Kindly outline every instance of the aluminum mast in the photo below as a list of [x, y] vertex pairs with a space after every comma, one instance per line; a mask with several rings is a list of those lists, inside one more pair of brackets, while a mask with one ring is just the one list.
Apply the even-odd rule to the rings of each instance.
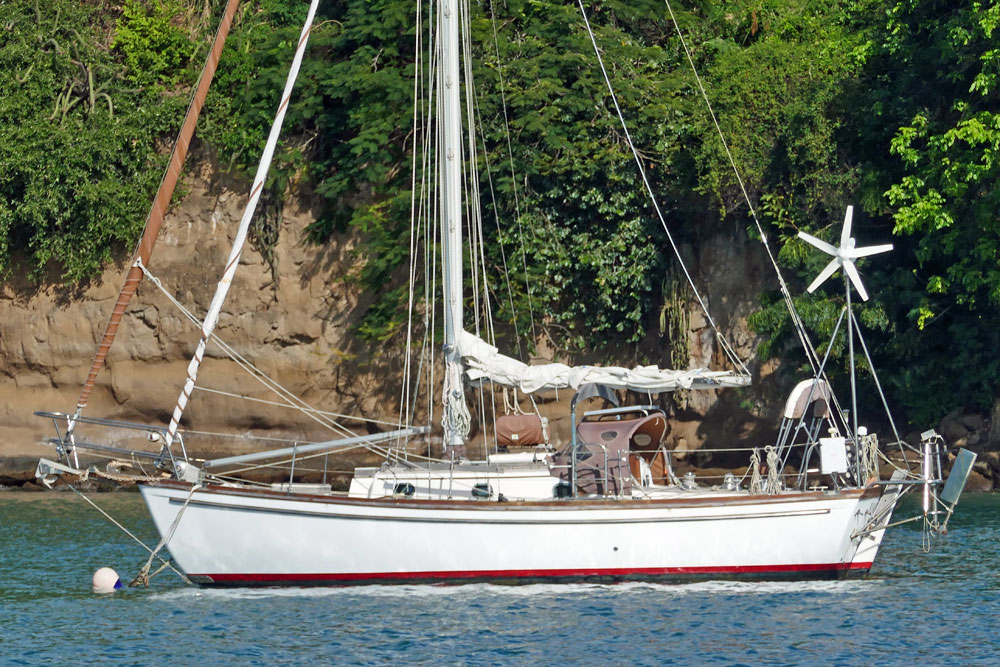
[[462, 0], [440, 0], [437, 19], [440, 52], [438, 76], [438, 112], [442, 121], [438, 149], [440, 213], [441, 221], [445, 331], [444, 349], [446, 369], [442, 393], [445, 458], [464, 458], [466, 437], [469, 427], [469, 417], [465, 402], [462, 375], [462, 364], [457, 335], [463, 330], [462, 230], [461, 201], [462, 155], [461, 146], [462, 122], [459, 85], [459, 6]]

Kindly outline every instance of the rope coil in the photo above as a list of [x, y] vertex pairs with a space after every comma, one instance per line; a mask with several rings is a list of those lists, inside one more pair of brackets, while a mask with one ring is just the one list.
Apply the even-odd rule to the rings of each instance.
[[749, 468], [750, 477], [749, 488], [751, 494], [756, 495], [763, 494], [765, 489], [763, 480], [761, 476], [761, 467], [760, 450], [756, 446], [751, 452]]

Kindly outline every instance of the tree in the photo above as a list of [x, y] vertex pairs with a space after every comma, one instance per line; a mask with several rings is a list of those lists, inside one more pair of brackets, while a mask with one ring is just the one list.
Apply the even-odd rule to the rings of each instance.
[[884, 195], [876, 206], [891, 216], [896, 234], [902, 237], [899, 265], [891, 278], [895, 293], [897, 337], [886, 344], [886, 359], [901, 369], [891, 380], [913, 413], [931, 419], [961, 404], [987, 407], [1000, 390], [997, 329], [994, 323], [1000, 307], [1000, 226], [996, 215], [1000, 201], [1000, 98], [997, 86], [1000, 51], [995, 47], [1000, 4], [978, 2], [960, 6], [953, 3], [900, 1], [891, 6], [882, 27], [873, 34], [875, 47], [867, 72], [868, 104], [861, 109], [869, 111], [867, 138], [885, 152], [871, 157], [873, 187]]

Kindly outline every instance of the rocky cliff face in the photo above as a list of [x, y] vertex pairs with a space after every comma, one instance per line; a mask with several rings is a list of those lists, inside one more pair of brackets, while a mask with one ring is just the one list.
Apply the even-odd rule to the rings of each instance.
[[[344, 238], [322, 248], [303, 242], [302, 234], [312, 215], [292, 204], [286, 211], [277, 254], [277, 286], [257, 251], [246, 248], [216, 334], [279, 383], [317, 407], [380, 417], [397, 387], [356, 370], [348, 330], [361, 298], [344, 278], [351, 266], [352, 239]], [[39, 289], [12, 281], [0, 287], [0, 455], [38, 454], [38, 443], [52, 434], [50, 423], [31, 414], [37, 410], [72, 412], [125, 273], [121, 265], [109, 267], [101, 277], [77, 294], [50, 285]], [[170, 415], [200, 333], [148, 278], [133, 300], [85, 415], [165, 423]], [[211, 171], [206, 166], [187, 180], [188, 196], [168, 215], [149, 268], [166, 290], [199, 317], [207, 310], [247, 197], [213, 178]], [[317, 435], [316, 422], [296, 411], [280, 410], [266, 404], [233, 400], [223, 395], [195, 392], [184, 425], [202, 431], [236, 432], [261, 431], [278, 437], [307, 438]], [[267, 400], [275, 397], [221, 354], [211, 343], [198, 384], [215, 390]]]
[[[344, 236], [320, 248], [304, 241], [303, 234], [313, 215], [294, 201], [287, 207], [277, 249], [277, 285], [259, 254], [247, 247], [216, 333], [266, 374], [316, 408], [395, 422], [400, 392], [401, 355], [392, 349], [367, 349], [349, 334], [365, 303], [362, 293], [346, 279], [352, 268], [354, 239]], [[38, 445], [53, 434], [50, 423], [33, 415], [36, 410], [72, 412], [126, 269], [118, 264], [77, 294], [50, 285], [39, 289], [13, 281], [0, 287], [0, 457], [50, 455], [52, 449]], [[148, 278], [133, 300], [85, 414], [140, 422], [165, 424], [176, 401], [199, 332]], [[149, 267], [167, 292], [200, 317], [207, 310], [245, 202], [245, 194], [217, 177], [206, 164], [186, 180], [187, 196], [169, 213]], [[210, 345], [198, 385], [221, 393], [195, 392], [182, 425], [193, 432], [254, 434], [297, 440], [329, 439], [329, 433], [304, 413], [272, 406], [273, 395]], [[758, 245], [736, 231], [708, 241], [693, 255], [697, 281], [717, 322], [745, 359], [751, 358], [756, 342], [745, 323], [770, 275]], [[760, 445], [772, 442], [773, 415], [750, 412], [745, 404], [765, 405], [773, 413], [784, 396], [767, 394], [694, 392], [687, 396], [673, 423], [672, 444], [682, 451], [698, 449], [706, 441], [731, 448], [733, 431], [744, 444]], [[713, 333], [698, 307], [689, 305], [688, 345], [692, 367], [724, 365]], [[552, 435], [558, 442], [569, 439], [568, 392], [539, 404], [543, 415], [550, 417]], [[258, 446], [213, 436], [188, 434], [188, 446], [204, 453]], [[231, 395], [247, 396], [259, 402], [235, 401]], [[766, 376], [770, 368], [754, 370]], [[654, 348], [665, 341], [648, 341]]]

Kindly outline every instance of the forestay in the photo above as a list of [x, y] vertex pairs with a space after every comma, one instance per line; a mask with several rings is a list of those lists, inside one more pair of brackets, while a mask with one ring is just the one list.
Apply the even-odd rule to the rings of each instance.
[[576, 389], [587, 383], [601, 384], [612, 388], [654, 393], [667, 392], [682, 389], [715, 389], [750, 385], [750, 375], [729, 371], [712, 371], [702, 368], [683, 371], [660, 368], [654, 365], [630, 368], [618, 367], [581, 366], [573, 367], [559, 363], [554, 363], [531, 366], [499, 353], [498, 349], [471, 333], [462, 330], [458, 337], [459, 349], [465, 368], [467, 378], [474, 383], [489, 381], [502, 385], [516, 387], [524, 393], [569, 388]]

